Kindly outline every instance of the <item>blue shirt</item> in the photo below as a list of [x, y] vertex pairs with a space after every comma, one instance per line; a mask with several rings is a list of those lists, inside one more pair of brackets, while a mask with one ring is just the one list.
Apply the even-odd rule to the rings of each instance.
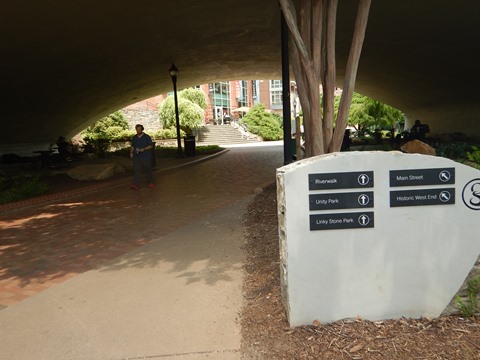
[[136, 150], [138, 149], [147, 147], [152, 145], [152, 140], [150, 136], [144, 133], [139, 138], [136, 134], [132, 139], [132, 143], [131, 144], [134, 149], [134, 157], [145, 158], [143, 159], [151, 158], [152, 155], [150, 150], [148, 150], [141, 152], [137, 152]]

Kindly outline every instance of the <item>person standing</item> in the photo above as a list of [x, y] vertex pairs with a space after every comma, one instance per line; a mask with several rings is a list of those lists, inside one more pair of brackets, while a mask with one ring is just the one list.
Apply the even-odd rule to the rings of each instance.
[[152, 158], [152, 154], [151, 151], [153, 147], [151, 137], [143, 132], [144, 128], [141, 124], [135, 125], [136, 135], [132, 138], [130, 156], [133, 161], [133, 182], [130, 186], [133, 190], [138, 190], [140, 186], [142, 172], [145, 172], [148, 187], [152, 188], [155, 187], [151, 162]]
[[429, 126], [426, 124], [422, 124], [419, 120], [415, 120], [414, 124], [410, 130], [410, 132], [412, 139], [417, 139], [423, 141], [425, 141], [426, 135], [429, 131]]

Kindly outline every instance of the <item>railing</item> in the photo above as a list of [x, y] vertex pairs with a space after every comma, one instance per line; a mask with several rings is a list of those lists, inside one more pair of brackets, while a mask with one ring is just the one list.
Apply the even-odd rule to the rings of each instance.
[[237, 122], [233, 122], [232, 124], [231, 122], [231, 126], [239, 131], [243, 140], [244, 137], [248, 140], [249, 140], [251, 136], [254, 136], [250, 133], [249, 133], [245, 125], [236, 123]]

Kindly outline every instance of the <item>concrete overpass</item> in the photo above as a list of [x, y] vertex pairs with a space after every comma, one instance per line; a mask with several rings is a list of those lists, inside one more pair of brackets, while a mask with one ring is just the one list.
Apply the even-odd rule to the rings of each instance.
[[[2, 89], [0, 100], [1, 117], [0, 154], [12, 148], [13, 144], [53, 142], [59, 135], [72, 136], [97, 119], [127, 105], [173, 89], [168, 70], [173, 62], [180, 69], [178, 88], [215, 81], [239, 79], [281, 79], [279, 7], [275, 0], [249, 0], [159, 1], [51, 0], [42, 2], [27, 0], [5, 2], [0, 12], [1, 54], [0, 85]], [[460, 131], [477, 138], [480, 134], [480, 93], [477, 55], [480, 51], [478, 17], [480, 2], [466, 0], [448, 1], [373, 0], [357, 81], [356, 91], [395, 106], [405, 112], [411, 121], [418, 118], [430, 125], [432, 133]], [[357, 0], [342, 0], [339, 5], [337, 34], [338, 82], [340, 87], [347, 53], [349, 49]]]

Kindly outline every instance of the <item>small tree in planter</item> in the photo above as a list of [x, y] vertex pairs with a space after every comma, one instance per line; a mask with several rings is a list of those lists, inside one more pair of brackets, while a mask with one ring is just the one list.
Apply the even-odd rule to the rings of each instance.
[[183, 90], [182, 90], [179, 95], [180, 97], [188, 100], [196, 104], [202, 108], [204, 110], [206, 109], [207, 105], [205, 94], [202, 90], [193, 88], [188, 88]]
[[[195, 129], [201, 125], [205, 116], [206, 100], [203, 91], [196, 89], [190, 88], [180, 91], [178, 94], [178, 105], [180, 129], [184, 131], [187, 135], [191, 135]], [[159, 113], [160, 121], [164, 128], [171, 128], [176, 126], [175, 108], [174, 97], [169, 95], [159, 106]]]

